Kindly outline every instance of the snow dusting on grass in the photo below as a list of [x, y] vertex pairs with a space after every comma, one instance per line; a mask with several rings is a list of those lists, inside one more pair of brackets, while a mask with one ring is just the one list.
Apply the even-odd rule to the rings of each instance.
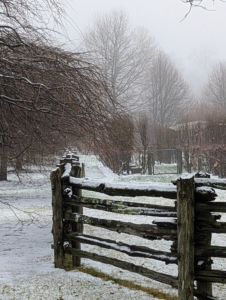
[[[51, 168], [41, 173], [34, 171], [21, 175], [20, 180], [10, 171], [9, 180], [0, 182], [0, 224], [1, 228], [0, 261], [0, 300], [7, 299], [26, 300], [51, 299], [49, 300], [93, 299], [125, 300], [132, 299], [158, 299], [145, 292], [127, 288], [113, 282], [94, 277], [77, 270], [67, 272], [59, 269], [55, 269], [53, 263], [52, 236], [51, 232], [52, 222], [51, 187], [49, 177]], [[140, 176], [135, 175], [119, 176], [113, 173], [92, 156], [80, 155], [80, 161], [85, 163], [86, 177], [124, 183], [131, 182], [137, 183], [169, 182], [177, 176], [173, 175], [153, 176]], [[177, 295], [177, 290], [144, 277], [115, 267], [103, 264], [86, 259], [82, 259], [83, 267], [92, 267], [115, 278], [125, 279], [144, 286], [156, 288], [168, 294]], [[82, 245], [83, 249], [97, 253], [101, 255], [106, 255], [144, 266], [153, 270], [177, 276], [177, 265], [165, 265], [165, 263], [143, 258], [131, 258], [125, 254], [91, 245]], [[84, 233], [91, 235], [105, 237], [133, 245], [140, 245], [156, 249], [169, 251], [171, 241], [150, 241], [137, 237], [112, 232], [87, 225], [84, 225]], [[84, 214], [95, 217], [101, 217], [137, 223], [150, 223], [157, 218], [140, 216], [122, 215], [90, 209], [84, 209]], [[161, 198], [138, 197], [134, 198], [124, 197], [115, 197], [114, 199], [126, 201], [139, 201], [150, 203], [174, 206], [174, 201]], [[226, 293], [225, 285], [214, 284], [214, 294], [223, 300]], [[213, 244], [226, 246], [226, 236], [214, 234], [213, 239]], [[226, 259], [216, 259], [214, 267], [222, 270], [226, 270]], [[83, 195], [101, 198], [112, 198], [112, 197], [84, 190]], [[218, 200], [225, 201], [226, 192], [217, 190]], [[224, 214], [221, 221], [226, 221]]]

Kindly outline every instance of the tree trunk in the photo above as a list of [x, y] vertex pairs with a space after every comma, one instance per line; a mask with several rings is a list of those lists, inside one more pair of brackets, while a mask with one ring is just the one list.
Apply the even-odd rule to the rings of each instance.
[[152, 175], [153, 173], [153, 167], [154, 163], [153, 154], [152, 153], [148, 153], [148, 175]]
[[2, 139], [2, 143], [0, 143], [0, 181], [7, 180], [7, 166], [8, 156], [8, 152], [7, 147], [4, 140], [4, 136]]
[[182, 152], [183, 151], [179, 150], [177, 152], [177, 173], [180, 174], [182, 173]]
[[16, 161], [15, 167], [17, 172], [21, 172], [22, 170], [22, 164], [23, 166], [22, 162], [22, 158], [20, 157], [21, 158], [17, 158]]

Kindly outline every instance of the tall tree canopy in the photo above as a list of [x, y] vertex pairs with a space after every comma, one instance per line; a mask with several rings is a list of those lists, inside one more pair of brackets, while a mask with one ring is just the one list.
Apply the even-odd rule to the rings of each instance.
[[157, 54], [155, 55], [152, 66], [148, 69], [146, 79], [146, 90], [144, 98], [145, 108], [150, 120], [150, 123], [155, 126], [170, 126], [176, 123], [183, 110], [185, 110], [189, 103], [189, 90], [187, 85], [183, 79], [181, 75], [170, 59], [163, 51], [159, 50]]
[[85, 48], [91, 60], [99, 67], [103, 74], [110, 91], [111, 99], [110, 104], [115, 107], [123, 106], [130, 110], [138, 106], [142, 90], [142, 86], [144, 79], [144, 69], [150, 64], [154, 54], [156, 46], [153, 38], [143, 29], [132, 29], [128, 16], [122, 11], [116, 10], [106, 14], [96, 17], [91, 27], [85, 37]]
[[218, 111], [225, 114], [226, 110], [226, 62], [222, 61], [213, 66], [209, 76], [208, 81], [204, 88], [203, 93], [203, 99], [206, 104], [213, 110]]

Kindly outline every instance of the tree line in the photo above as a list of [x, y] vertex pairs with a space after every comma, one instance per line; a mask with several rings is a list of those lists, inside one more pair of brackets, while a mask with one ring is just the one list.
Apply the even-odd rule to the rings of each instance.
[[85, 60], [82, 54], [64, 50], [62, 47], [58, 46], [51, 31], [47, 30], [46, 18], [42, 12], [53, 12], [58, 23], [63, 15], [63, 3], [55, 1], [30, 1], [18, 0], [12, 1], [0, 0], [1, 23], [0, 30], [0, 62], [1, 66], [0, 83], [1, 90], [0, 101], [0, 180], [7, 180], [7, 166], [12, 165], [18, 172], [26, 162], [34, 162], [38, 159], [52, 153], [57, 147], [62, 148], [66, 146], [73, 136], [74, 140], [83, 136], [88, 132], [93, 134], [93, 128], [100, 130], [107, 124], [106, 119], [110, 111], [104, 100], [107, 93], [107, 88], [97, 67]]
[[[119, 173], [123, 162], [129, 162], [134, 151], [142, 151], [144, 156], [152, 148], [170, 146], [168, 127], [195, 117], [195, 112], [198, 120], [209, 117], [215, 111], [224, 112], [226, 105], [226, 62], [221, 62], [214, 66], [202, 95], [199, 106], [191, 90], [173, 61], [160, 47], [146, 29], [134, 28], [125, 12], [116, 10], [96, 17], [84, 36], [81, 48], [77, 52], [65, 50], [55, 39], [53, 32], [48, 29], [46, 14], [51, 16], [54, 22], [60, 23], [64, 16], [63, 3], [48, 0], [42, 1], [17, 0], [12, 1], [0, 0], [0, 10], [2, 18], [0, 29], [0, 62], [1, 66], [0, 83], [1, 88], [0, 105], [0, 180], [7, 180], [7, 167], [11, 164], [15, 170], [20, 171], [25, 164], [39, 162], [47, 155], [52, 155], [56, 149], [62, 149], [75, 144], [80, 150], [89, 149], [99, 156], [102, 161], [114, 171]], [[203, 117], [204, 110], [209, 113]], [[203, 114], [198, 115], [199, 110]]]
[[[120, 114], [115, 118], [111, 118], [114, 130], [102, 135], [101, 140], [104, 141], [102, 145], [98, 144], [94, 149], [104, 163], [120, 174], [122, 163], [128, 164], [131, 160], [131, 153], [140, 153], [143, 158], [142, 166], [145, 171], [147, 163], [147, 153], [155, 149], [172, 148], [188, 149], [188, 145], [177, 138], [178, 134], [169, 129], [179, 123], [208, 120], [212, 125], [216, 120], [214, 116], [218, 111], [218, 119], [224, 115], [226, 106], [226, 87], [225, 83], [226, 65], [223, 61], [213, 66], [208, 81], [204, 87], [200, 97], [194, 96], [191, 89], [171, 58], [159, 46], [153, 37], [145, 29], [133, 28], [126, 13], [118, 10], [96, 17], [86, 35], [84, 41], [84, 51], [90, 54], [89, 59], [96, 62], [101, 70], [109, 88], [109, 92], [112, 96], [111, 101], [112, 110], [117, 110]], [[190, 154], [189, 159], [192, 166], [192, 159], [194, 155]], [[210, 147], [214, 146], [209, 140]], [[184, 129], [182, 134], [186, 136]], [[193, 150], [189, 148], [191, 154]]]

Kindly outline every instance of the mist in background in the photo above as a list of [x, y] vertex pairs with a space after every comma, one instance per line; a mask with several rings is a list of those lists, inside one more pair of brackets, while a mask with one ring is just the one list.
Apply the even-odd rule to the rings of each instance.
[[131, 21], [132, 26], [146, 28], [155, 39], [158, 44], [171, 58], [176, 65], [178, 69], [182, 71], [185, 79], [191, 87], [194, 94], [198, 96], [207, 80], [212, 65], [217, 62], [226, 60], [226, 35], [225, 31], [226, 19], [226, 3], [219, 1], [203, 0], [203, 7], [195, 7], [189, 12], [190, 6], [180, 0], [173, 1], [165, 0], [91, 0], [74, 0], [69, 2], [66, 11], [69, 16], [66, 28], [67, 34], [75, 47], [80, 45], [87, 28], [92, 25], [92, 21], [96, 15], [107, 13], [115, 9], [120, 9], [127, 13]]

